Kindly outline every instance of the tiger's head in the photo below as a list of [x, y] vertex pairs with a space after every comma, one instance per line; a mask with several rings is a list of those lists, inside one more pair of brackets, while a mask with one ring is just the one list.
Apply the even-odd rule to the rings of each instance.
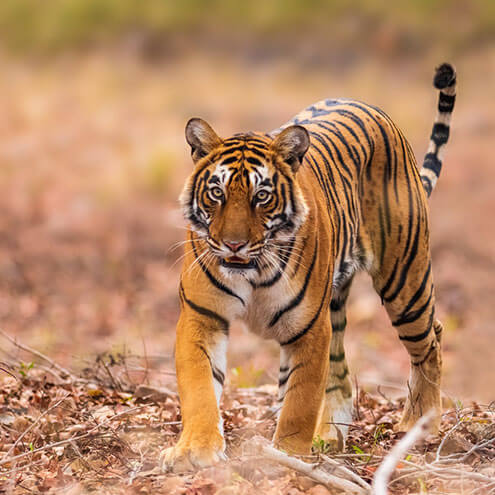
[[259, 133], [240, 134], [227, 139], [221, 139], [206, 121], [194, 117], [187, 123], [185, 132], [195, 166], [182, 191], [180, 199], [184, 215], [191, 228], [199, 237], [207, 242], [210, 253], [214, 255], [225, 275], [241, 274], [250, 278], [252, 273], [266, 267], [276, 269], [277, 250], [292, 240], [295, 234], [306, 218], [308, 209], [297, 179], [297, 172], [302, 162], [303, 157], [309, 146], [309, 134], [302, 126], [294, 125], [286, 128], [275, 137]]

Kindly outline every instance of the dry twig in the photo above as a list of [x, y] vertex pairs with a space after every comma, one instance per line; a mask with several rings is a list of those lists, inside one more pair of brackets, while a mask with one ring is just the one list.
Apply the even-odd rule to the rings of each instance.
[[373, 495], [388, 495], [387, 485], [390, 478], [397, 465], [411, 447], [415, 445], [418, 441], [426, 436], [434, 413], [433, 411], [428, 411], [415, 425], [392, 449], [379, 466], [375, 474], [372, 484], [372, 491]]
[[78, 379], [71, 372], [59, 365], [51, 359], [42, 353], [26, 345], [20, 343], [14, 338], [9, 335], [0, 329], [0, 334], [14, 345], [19, 348], [34, 355], [48, 363], [60, 373], [60, 378], [64, 379], [69, 377], [74, 379]]
[[0, 466], [43, 451], [71, 443], [89, 437], [93, 432], [102, 427], [105, 426], [115, 419], [119, 417], [123, 416], [140, 409], [147, 407], [144, 405], [142, 406], [138, 406], [122, 412], [118, 413], [107, 419], [101, 423], [96, 425], [85, 433], [80, 435], [76, 435], [68, 439], [63, 440], [53, 443], [45, 445], [41, 447], [25, 453], [14, 456], [10, 458], [5, 458], [0, 461]]
[[326, 455], [321, 456], [325, 461], [326, 463], [330, 465], [336, 470], [343, 474], [345, 477], [351, 481], [353, 481], [367, 490], [370, 490], [370, 485], [354, 472], [342, 464]]
[[4, 459], [7, 459], [15, 448], [26, 435], [40, 422], [42, 418], [48, 414], [62, 403], [66, 398], [70, 396], [70, 393], [68, 393], [54, 404], [47, 409], [25, 430], [22, 433], [16, 440], [10, 448], [4, 457]]
[[368, 484], [363, 480], [358, 484], [354, 482], [328, 473], [319, 468], [317, 464], [310, 464], [291, 456], [268, 445], [265, 439], [257, 439], [251, 447], [256, 455], [261, 455], [266, 459], [277, 463], [301, 473], [330, 488], [336, 488], [341, 490], [348, 494], [353, 494], [364, 495], [370, 493], [370, 487], [364, 488]]

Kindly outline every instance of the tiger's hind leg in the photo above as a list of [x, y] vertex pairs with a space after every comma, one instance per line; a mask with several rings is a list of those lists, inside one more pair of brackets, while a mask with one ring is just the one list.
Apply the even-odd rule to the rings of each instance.
[[351, 276], [339, 290], [335, 290], [331, 303], [331, 312], [332, 334], [329, 361], [329, 370], [325, 390], [325, 396], [319, 423], [316, 434], [328, 444], [332, 450], [339, 451], [344, 449], [349, 426], [352, 422], [353, 406], [352, 387], [344, 347], [344, 336], [346, 324], [346, 312], [345, 307], [352, 281]]
[[[387, 117], [381, 116], [380, 123], [381, 139], [377, 141], [373, 157], [363, 177], [361, 204], [363, 235], [370, 241], [372, 261], [369, 271], [373, 280], [373, 284], [385, 307], [389, 317], [409, 355], [411, 364], [406, 401], [400, 429], [409, 430], [421, 416], [431, 409], [437, 411], [435, 426], [439, 426], [441, 411], [441, 353], [440, 342], [441, 324], [435, 320], [435, 299], [430, 252], [429, 221], [427, 198], [417, 168], [413, 152], [402, 134]], [[391, 143], [398, 143], [394, 150]]]
[[375, 287], [380, 287], [379, 291], [393, 326], [398, 330], [399, 338], [406, 348], [411, 358], [410, 377], [408, 383], [408, 390], [402, 419], [398, 427], [399, 431], [408, 431], [422, 415], [431, 409], [435, 409], [436, 417], [434, 427], [438, 430], [441, 414], [441, 396], [440, 391], [442, 358], [440, 345], [441, 339], [442, 325], [435, 317], [435, 298], [429, 253], [417, 253], [415, 259], [418, 261], [410, 266], [406, 264], [396, 271], [394, 270], [387, 277], [379, 276], [374, 278]]

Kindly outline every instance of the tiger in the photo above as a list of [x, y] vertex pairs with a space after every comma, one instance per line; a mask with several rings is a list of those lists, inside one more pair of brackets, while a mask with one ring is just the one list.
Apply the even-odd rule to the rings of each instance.
[[342, 450], [353, 418], [353, 390], [345, 353], [346, 303], [354, 276], [359, 271], [367, 271], [391, 321], [410, 357], [408, 392], [398, 430], [407, 431], [429, 410], [435, 410], [434, 428], [438, 429], [441, 415], [441, 323], [435, 316], [435, 295], [431, 263], [427, 201], [440, 174], [456, 96], [456, 72], [447, 62], [436, 68], [433, 85], [439, 91], [437, 112], [424, 162], [419, 170], [411, 146], [389, 116], [377, 107], [350, 99], [325, 99], [308, 107], [273, 132], [245, 132], [222, 140], [204, 119], [191, 118], [184, 129], [194, 165], [178, 200], [188, 225], [183, 266], [179, 286], [180, 312], [176, 330], [175, 363], [183, 429], [177, 444], [163, 451], [161, 463], [165, 470], [179, 471], [205, 467], [226, 459], [222, 417], [219, 406], [226, 375], [226, 354], [229, 329], [233, 321], [242, 320], [251, 331], [266, 339], [274, 339], [280, 346], [277, 423], [272, 444], [290, 454], [309, 454], [315, 437], [325, 440], [332, 449]]

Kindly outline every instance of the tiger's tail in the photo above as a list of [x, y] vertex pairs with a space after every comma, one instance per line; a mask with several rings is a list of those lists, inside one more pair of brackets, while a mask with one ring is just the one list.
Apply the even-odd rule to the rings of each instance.
[[435, 186], [441, 171], [442, 164], [445, 147], [449, 137], [451, 116], [453, 111], [456, 95], [456, 72], [453, 66], [447, 63], [445, 63], [436, 68], [433, 84], [439, 91], [438, 110], [433, 127], [429, 145], [420, 173], [422, 182], [428, 198], [435, 187]]

